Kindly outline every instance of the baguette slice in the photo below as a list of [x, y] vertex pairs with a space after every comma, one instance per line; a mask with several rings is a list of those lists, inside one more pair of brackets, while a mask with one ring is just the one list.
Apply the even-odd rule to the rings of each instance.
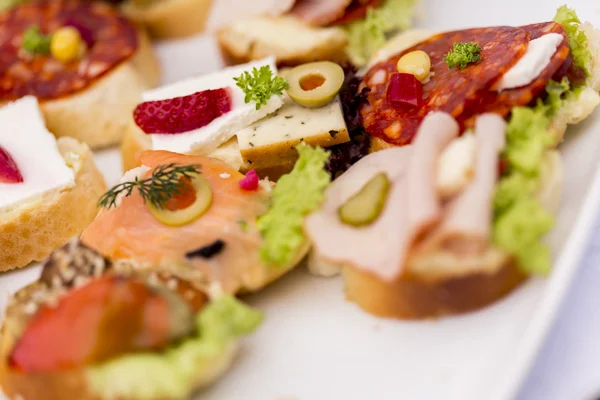
[[120, 143], [128, 124], [132, 111], [141, 100], [141, 93], [156, 85], [160, 78], [159, 68], [149, 40], [144, 32], [140, 31], [139, 36], [139, 46], [135, 55], [129, 60], [118, 66], [106, 75], [98, 79], [94, 84], [80, 92], [58, 99], [40, 102], [41, 107], [48, 129], [58, 137], [68, 136], [84, 142], [94, 149], [114, 145]]
[[169, 39], [180, 38], [190, 36], [204, 31], [212, 6], [213, 0], [165, 0], [153, 2], [149, 0], [148, 5], [140, 5], [130, 0], [122, 6], [123, 13], [132, 20], [146, 27], [152, 37], [163, 39]]
[[52, 251], [68, 242], [70, 238], [81, 233], [95, 217], [98, 211], [96, 202], [106, 189], [104, 178], [95, 166], [92, 153], [86, 144], [82, 144], [71, 138], [60, 138], [57, 142], [59, 150], [65, 160], [75, 171], [75, 187], [45, 194], [43, 198], [24, 203], [8, 212], [0, 214], [0, 272], [25, 266], [32, 262], [45, 259]]
[[339, 28], [325, 28], [311, 27], [300, 22], [297, 18], [290, 16], [273, 17], [263, 16], [258, 16], [247, 19], [239, 20], [221, 28], [217, 32], [217, 40], [227, 64], [238, 64], [260, 59], [270, 56], [275, 56], [278, 66], [293, 66], [309, 62], [327, 60], [338, 62], [346, 61], [345, 47], [347, 43], [346, 33]]

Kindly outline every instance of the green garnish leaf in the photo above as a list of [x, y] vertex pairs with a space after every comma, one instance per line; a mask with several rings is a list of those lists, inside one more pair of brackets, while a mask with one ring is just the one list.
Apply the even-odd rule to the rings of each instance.
[[348, 37], [348, 44], [346, 50], [353, 64], [359, 66], [366, 64], [373, 53], [384, 45], [387, 39], [389, 34], [410, 28], [412, 21], [415, 6], [418, 0], [385, 0], [381, 6], [376, 8], [371, 7], [367, 9], [367, 13], [365, 18], [348, 24], [344, 26], [346, 32]]
[[33, 54], [39, 54], [44, 55], [50, 53], [50, 44], [52, 35], [45, 35], [40, 31], [38, 26], [36, 25], [30, 27], [25, 31], [23, 35], [21, 47], [25, 50]]
[[279, 76], [275, 76], [269, 65], [265, 65], [258, 69], [254, 67], [251, 73], [247, 71], [243, 72], [241, 76], [234, 79], [236, 85], [244, 91], [245, 95], [245, 104], [254, 101], [256, 104], [256, 110], [259, 110], [262, 106], [266, 104], [273, 94], [279, 95], [283, 95], [283, 90], [287, 89], [289, 85], [287, 81]]
[[185, 187], [185, 182], [182, 178], [190, 178], [200, 173], [201, 165], [179, 165], [171, 162], [171, 164], [158, 166], [153, 171], [151, 177], [141, 180], [136, 177], [135, 180], [121, 183], [108, 190], [98, 201], [98, 206], [108, 208], [115, 207], [118, 199], [122, 196], [127, 197], [131, 195], [136, 188], [140, 195], [145, 202], [150, 204], [159, 209], [163, 209], [165, 203], [175, 195], [181, 194]]
[[330, 153], [319, 147], [313, 148], [301, 142], [296, 148], [299, 154], [299, 158], [291, 172], [280, 178], [272, 193], [272, 202], [269, 210], [258, 219], [257, 226], [264, 240], [263, 245], [260, 250], [261, 257], [266, 263], [279, 267], [285, 267], [296, 257], [298, 249], [306, 242], [302, 226], [306, 216], [322, 203], [324, 196], [324, 191], [330, 182], [330, 175], [324, 168]]
[[558, 9], [554, 19], [554, 21], [564, 26], [567, 32], [567, 36], [569, 41], [569, 45], [575, 66], [584, 70], [587, 76], [590, 76], [592, 59], [591, 53], [588, 47], [588, 39], [584, 31], [580, 29], [581, 22], [574, 10], [564, 5]]
[[448, 65], [450, 69], [454, 68], [458, 65], [460, 69], [464, 69], [470, 63], [478, 63], [481, 59], [481, 49], [478, 43], [472, 42], [461, 42], [457, 43], [454, 43], [453, 48], [450, 52], [447, 53], [444, 60]]

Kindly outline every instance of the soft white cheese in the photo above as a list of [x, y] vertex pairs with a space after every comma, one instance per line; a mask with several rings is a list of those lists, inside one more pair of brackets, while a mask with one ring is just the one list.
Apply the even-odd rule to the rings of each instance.
[[174, 134], [151, 134], [153, 150], [165, 150], [182, 153], [187, 153], [193, 151], [198, 154], [208, 154], [230, 139], [240, 130], [280, 108], [283, 104], [282, 96], [274, 95], [257, 111], [255, 102], [245, 103], [245, 94], [236, 84], [234, 80], [246, 71], [251, 72], [254, 67], [259, 68], [267, 64], [276, 76], [277, 72], [274, 58], [269, 58], [246, 64], [227, 68], [214, 73], [195, 78], [189, 79], [143, 93], [142, 97], [144, 101], [162, 100], [189, 95], [200, 91], [223, 88], [231, 88], [232, 100], [232, 106], [231, 111], [216, 119], [204, 127], [184, 133]]
[[466, 132], [463, 136], [455, 139], [445, 148], [440, 157], [438, 164], [437, 179], [436, 186], [440, 197], [447, 198], [459, 192], [469, 183], [473, 176], [476, 150], [476, 146], [475, 135]]
[[529, 42], [526, 52], [516, 64], [508, 71], [502, 77], [497, 86], [499, 91], [521, 87], [530, 84], [547, 67], [561, 42], [563, 41], [563, 36], [557, 33], [551, 33], [542, 36]]
[[[151, 169], [150, 167], [143, 165], [132, 169], [131, 169], [124, 173], [119, 182], [120, 184], [128, 182], [132, 182], [134, 181], [143, 179], [144, 177]], [[116, 208], [120, 206], [124, 197], [126, 193], [122, 192], [117, 197], [115, 201]]]
[[68, 167], [58, 149], [55, 137], [47, 130], [36, 97], [28, 96], [0, 108], [0, 144], [10, 155], [17, 165], [23, 177], [23, 182], [11, 184], [0, 182], [0, 211], [6, 211], [21, 203], [34, 200], [41, 197], [48, 192], [73, 187], [75, 183], [73, 170]]

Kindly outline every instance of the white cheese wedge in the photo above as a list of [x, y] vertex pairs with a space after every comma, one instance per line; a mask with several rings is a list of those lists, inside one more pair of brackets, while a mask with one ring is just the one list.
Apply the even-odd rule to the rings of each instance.
[[75, 186], [73, 170], [69, 168], [58, 150], [55, 137], [47, 130], [36, 97], [28, 96], [0, 108], [0, 144], [13, 158], [23, 177], [23, 183], [0, 183], [0, 212], [7, 211], [24, 202], [34, 201], [49, 192], [66, 189]]
[[438, 192], [442, 198], [448, 198], [458, 193], [469, 183], [473, 176], [474, 170], [476, 147], [475, 135], [466, 132], [464, 135], [453, 140], [445, 149], [442, 153], [438, 163], [437, 180], [436, 185]]
[[262, 168], [275, 166], [285, 160], [289, 161], [297, 156], [294, 146], [302, 141], [315, 146], [327, 147], [337, 144], [346, 142], [350, 140], [344, 118], [339, 97], [324, 107], [312, 109], [305, 108], [297, 104], [286, 95], [284, 101], [284, 105], [278, 111], [238, 132], [237, 136], [242, 158], [253, 168]]
[[563, 41], [563, 36], [557, 33], [550, 33], [530, 41], [526, 52], [512, 68], [503, 75], [496, 87], [499, 91], [521, 87], [529, 84], [540, 75], [541, 72], [547, 67], [561, 42]]
[[283, 104], [282, 96], [274, 95], [257, 111], [255, 102], [245, 103], [245, 94], [236, 84], [234, 80], [246, 71], [251, 72], [254, 67], [258, 68], [268, 65], [276, 76], [277, 72], [274, 58], [268, 58], [254, 62], [224, 69], [217, 72], [199, 77], [189, 79], [143, 93], [142, 97], [144, 101], [162, 100], [189, 95], [200, 91], [223, 88], [231, 88], [232, 100], [232, 107], [231, 111], [214, 120], [204, 127], [183, 133], [173, 134], [151, 134], [153, 150], [165, 150], [182, 153], [188, 153], [193, 151], [197, 154], [208, 154], [230, 139], [240, 130], [280, 108]]

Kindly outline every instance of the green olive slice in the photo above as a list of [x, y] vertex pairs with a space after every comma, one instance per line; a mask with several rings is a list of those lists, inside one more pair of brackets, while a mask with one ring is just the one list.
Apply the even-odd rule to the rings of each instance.
[[379, 173], [369, 180], [361, 189], [338, 208], [338, 214], [340, 219], [343, 223], [357, 227], [365, 226], [374, 222], [378, 217], [383, 209], [388, 193], [390, 185], [389, 179], [385, 173]]
[[[187, 191], [193, 191], [193, 198], [191, 202], [189, 200], [190, 193], [185, 193], [185, 188], [183, 195], [186, 199], [176, 197], [170, 200], [162, 209], [148, 203], [148, 208], [154, 217], [162, 223], [169, 226], [180, 226], [185, 225], [195, 220], [205, 213], [210, 208], [212, 201], [212, 190], [208, 181], [203, 175], [199, 174], [193, 177], [188, 185]], [[183, 203], [184, 207], [180, 207]]]
[[323, 61], [304, 64], [294, 68], [285, 74], [289, 85], [287, 92], [291, 99], [300, 105], [309, 108], [317, 108], [325, 106], [333, 100], [339, 91], [344, 81], [344, 73], [342, 68], [337, 64], [327, 61]]

